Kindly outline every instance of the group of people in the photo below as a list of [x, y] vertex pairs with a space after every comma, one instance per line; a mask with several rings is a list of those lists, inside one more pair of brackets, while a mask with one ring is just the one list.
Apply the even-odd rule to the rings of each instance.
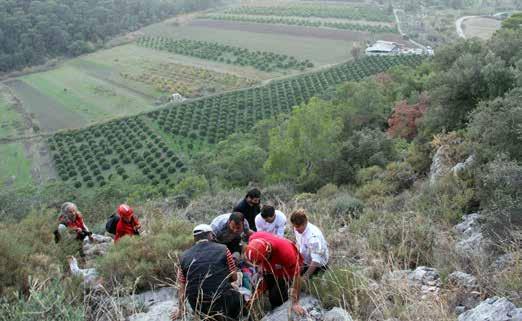
[[[237, 320], [241, 312], [247, 309], [266, 292], [272, 308], [279, 306], [291, 298], [292, 310], [299, 315], [305, 314], [299, 303], [299, 298], [302, 282], [307, 280], [327, 269], [329, 257], [328, 245], [321, 230], [309, 221], [304, 209], [294, 210], [289, 217], [289, 224], [284, 213], [267, 204], [260, 206], [261, 192], [254, 187], [235, 207], [232, 212], [215, 217], [210, 224], [199, 224], [193, 230], [194, 245], [181, 255], [177, 278], [179, 286], [179, 303], [172, 313], [171, 320], [180, 319], [185, 312], [185, 301], [189, 303], [195, 313], [209, 320]], [[82, 242], [86, 238], [93, 240], [92, 235], [76, 205], [68, 201], [61, 206], [55, 238], [58, 243], [65, 233]], [[106, 230], [114, 235], [115, 242], [126, 236], [139, 235], [141, 225], [132, 208], [126, 204], [121, 204], [107, 222]], [[245, 299], [237, 284], [247, 284], [250, 295]], [[295, 242], [285, 238], [288, 225], [292, 227]]]
[[[194, 228], [193, 235], [195, 244], [181, 255], [177, 278], [179, 286], [178, 306], [172, 313], [172, 320], [180, 319], [185, 312], [185, 304], [187, 300], [194, 312], [212, 320], [236, 320], [244, 307], [250, 307], [262, 294], [267, 293], [272, 309], [279, 306], [291, 298], [292, 311], [301, 316], [305, 312], [299, 303], [299, 298], [302, 282], [307, 280], [327, 269], [329, 257], [328, 246], [323, 234], [318, 227], [309, 222], [305, 210], [301, 209], [292, 212], [289, 219], [295, 238], [295, 242], [285, 238], [287, 219], [285, 214], [270, 205], [260, 206], [261, 192], [257, 189], [251, 189], [246, 195], [234, 208], [232, 213], [219, 215], [209, 224], [200, 224]], [[248, 266], [257, 272], [256, 282], [250, 282], [253, 293], [247, 303], [235, 284], [238, 278], [243, 278], [241, 271], [248, 271]]]
[[[92, 233], [86, 225], [82, 214], [78, 209], [77, 205], [71, 202], [66, 202], [61, 205], [58, 221], [58, 227], [54, 232], [56, 242], [58, 243], [63, 237], [72, 235], [73, 238], [79, 241], [83, 241], [86, 237], [93, 241]], [[114, 236], [114, 241], [116, 242], [123, 237], [129, 235], [138, 235], [141, 228], [139, 220], [130, 206], [126, 204], [122, 204], [117, 207], [116, 213], [111, 218], [114, 225], [114, 231], [111, 232]]]

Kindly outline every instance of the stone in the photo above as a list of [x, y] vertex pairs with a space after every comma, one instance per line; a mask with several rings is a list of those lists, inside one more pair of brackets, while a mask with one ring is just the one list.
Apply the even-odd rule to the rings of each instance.
[[452, 273], [448, 276], [448, 281], [455, 286], [466, 289], [472, 291], [478, 291], [479, 288], [477, 278], [469, 274], [459, 271], [457, 271]]
[[451, 273], [448, 277], [448, 281], [453, 287], [452, 291], [455, 295], [455, 313], [458, 315], [462, 313], [467, 310], [471, 309], [475, 307], [480, 303], [481, 295], [478, 282], [476, 278], [469, 274], [459, 271]]
[[290, 306], [291, 302], [289, 301], [286, 302], [281, 306], [277, 308], [270, 312], [261, 319], [261, 321], [322, 321], [323, 313], [320, 303], [317, 299], [311, 296], [302, 296], [300, 299], [300, 304], [306, 310], [306, 315], [301, 317], [296, 316], [293, 314], [289, 317]]
[[324, 316], [323, 320], [326, 321], [352, 321], [351, 315], [345, 310], [341, 308], [337, 307], [335, 307], [325, 313]]
[[458, 321], [522, 321], [522, 309], [518, 308], [511, 302], [505, 298], [493, 297], [484, 301], [474, 308], [459, 315]]
[[406, 282], [407, 286], [410, 287], [416, 288], [421, 291], [423, 295], [433, 294], [437, 295], [440, 291], [441, 284], [439, 272], [435, 269], [430, 267], [420, 266], [415, 269], [414, 271], [410, 270], [403, 270], [393, 271], [388, 273], [383, 276], [383, 282], [388, 283], [397, 283]]
[[487, 242], [483, 236], [479, 222], [480, 216], [478, 213], [474, 213], [467, 215], [463, 216], [463, 221], [454, 227], [455, 230], [459, 236], [459, 241], [455, 245], [455, 249], [457, 253], [464, 257], [479, 256], [485, 254], [485, 250]]
[[129, 321], [170, 321], [170, 316], [172, 312], [173, 308], [173, 301], [163, 301], [165, 302], [160, 302], [153, 305], [149, 307], [147, 312], [141, 312], [133, 315], [129, 317]]

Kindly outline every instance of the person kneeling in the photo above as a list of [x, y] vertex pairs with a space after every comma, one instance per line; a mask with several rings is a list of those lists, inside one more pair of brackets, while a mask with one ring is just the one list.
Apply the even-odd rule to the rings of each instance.
[[171, 320], [179, 320], [185, 312], [185, 300], [187, 300], [194, 311], [202, 319], [211, 321], [224, 320], [236, 320], [242, 308], [242, 295], [232, 287], [231, 282], [236, 281], [237, 275], [235, 262], [230, 252], [225, 245], [213, 242], [215, 236], [210, 225], [202, 224], [194, 228], [193, 233], [195, 244], [181, 255], [177, 278], [179, 286], [178, 298], [179, 296], [178, 309], [174, 310], [171, 316]]

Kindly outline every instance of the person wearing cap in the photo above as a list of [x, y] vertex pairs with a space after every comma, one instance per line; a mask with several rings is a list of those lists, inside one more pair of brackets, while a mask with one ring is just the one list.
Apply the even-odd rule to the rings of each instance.
[[59, 224], [58, 229], [54, 231], [55, 239], [56, 243], [60, 240], [62, 235], [67, 231], [70, 231], [76, 234], [76, 239], [82, 241], [87, 237], [92, 241], [92, 234], [89, 230], [84, 221], [82, 213], [80, 213], [75, 203], [70, 202], [66, 202], [62, 204], [59, 218], [58, 219]]
[[205, 320], [219, 320], [223, 317], [227, 320], [236, 320], [242, 308], [241, 294], [232, 287], [231, 282], [236, 281], [237, 276], [235, 263], [231, 253], [225, 245], [213, 242], [215, 236], [210, 225], [202, 224], [194, 227], [193, 234], [195, 244], [181, 255], [177, 278], [179, 286], [178, 295], [178, 307], [171, 313], [171, 320], [181, 319], [185, 312], [185, 300], [187, 300], [195, 313]]
[[287, 220], [285, 214], [278, 210], [275, 210], [274, 206], [268, 205], [263, 205], [260, 214], [257, 215], [255, 219], [255, 224], [257, 228], [257, 231], [266, 232], [283, 237], [284, 235]]
[[234, 212], [217, 216], [210, 224], [216, 237], [216, 242], [226, 245], [229, 250], [233, 253], [242, 253], [241, 242], [242, 237], [247, 238], [252, 234], [249, 223], [240, 212]]
[[299, 252], [294, 243], [284, 238], [265, 232], [255, 232], [250, 238], [245, 251], [245, 256], [248, 261], [260, 269], [263, 276], [263, 284], [258, 286], [251, 301], [252, 303], [263, 292], [267, 290], [270, 304], [273, 309], [281, 305], [288, 299], [289, 295], [292, 301], [292, 311], [299, 315], [303, 315], [305, 311], [299, 303], [301, 283], [300, 270], [303, 260]]
[[122, 204], [118, 207], [117, 211], [120, 218], [116, 226], [116, 232], [114, 240], [116, 242], [123, 237], [127, 235], [139, 235], [139, 230], [141, 227], [140, 223], [133, 210], [128, 204]]
[[255, 218], [258, 213], [260, 213], [260, 201], [261, 193], [259, 189], [255, 188], [249, 190], [246, 195], [244, 199], [242, 200], [234, 207], [233, 212], [238, 212], [242, 213], [250, 226], [250, 229], [255, 232], [257, 229], [255, 223]]
[[299, 250], [304, 259], [304, 265], [301, 272], [304, 280], [308, 280], [310, 277], [326, 270], [329, 258], [328, 245], [320, 229], [308, 221], [306, 214], [304, 209], [299, 209], [291, 213], [290, 220], [293, 226], [296, 239], [296, 243]]

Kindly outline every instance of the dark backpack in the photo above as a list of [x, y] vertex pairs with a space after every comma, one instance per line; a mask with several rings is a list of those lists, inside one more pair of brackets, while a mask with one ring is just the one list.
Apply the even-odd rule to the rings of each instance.
[[118, 214], [114, 213], [107, 220], [105, 228], [107, 232], [112, 234], [116, 234], [116, 228], [120, 218]]

